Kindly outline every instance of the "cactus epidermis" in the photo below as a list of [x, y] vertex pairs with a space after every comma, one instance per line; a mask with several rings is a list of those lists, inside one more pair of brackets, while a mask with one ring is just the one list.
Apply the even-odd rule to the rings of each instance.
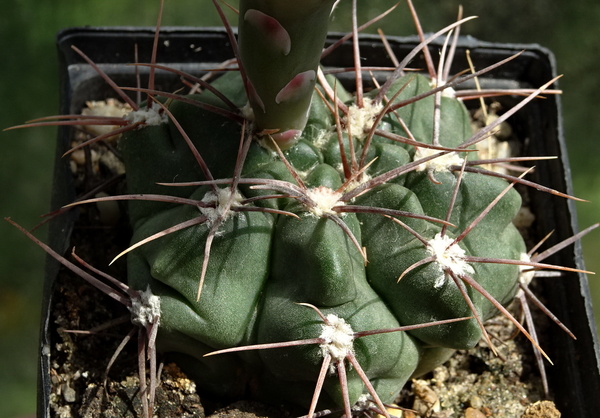
[[[159, 325], [157, 348], [172, 355], [202, 387], [220, 396], [251, 396], [272, 401], [287, 400], [315, 409], [319, 395], [323, 405], [343, 405], [346, 412], [368, 393], [382, 410], [382, 401], [390, 403], [410, 376], [428, 370], [446, 359], [452, 349], [471, 348], [484, 336], [483, 321], [508, 303], [516, 293], [522, 265], [549, 267], [529, 259], [522, 239], [512, 222], [522, 202], [512, 185], [520, 179], [469, 168], [477, 163], [473, 145], [492, 131], [493, 125], [473, 135], [468, 111], [446, 84], [432, 91], [447, 75], [402, 75], [400, 66], [381, 88], [363, 94], [357, 58], [357, 95], [347, 92], [340, 81], [320, 73], [318, 66], [333, 0], [241, 0], [239, 14], [239, 72], [226, 72], [201, 94], [183, 97], [165, 93], [166, 101], [149, 102], [145, 110], [133, 104], [134, 111], [118, 124], [128, 125], [119, 143], [126, 167], [130, 218], [134, 233], [128, 256], [128, 286], [152, 297], [151, 322]], [[517, 110], [517, 106], [495, 121], [496, 125]], [[535, 98], [540, 88], [521, 103]]]
[[[212, 207], [210, 215], [205, 207], [133, 201], [134, 243], [186, 221], [196, 224], [147, 243], [129, 253], [129, 283], [138, 290], [151, 286], [153, 293], [161, 297], [162, 315], [158, 343], [160, 349], [177, 352], [192, 375], [196, 369], [199, 384], [230, 394], [240, 390], [239, 371], [251, 379], [257, 396], [282, 398], [308, 405], [325, 352], [319, 345], [286, 347], [252, 353], [225, 354], [237, 358], [224, 361], [217, 356], [203, 357], [207, 352], [242, 345], [271, 343], [316, 338], [322, 335], [322, 322], [314, 311], [297, 303], [309, 303], [319, 308], [325, 316], [340, 318], [350, 330], [367, 331], [462, 317], [472, 319], [410, 331], [368, 336], [353, 342], [351, 349], [383, 401], [391, 401], [418, 366], [430, 347], [469, 348], [483, 336], [478, 321], [488, 317], [496, 310], [489, 300], [460, 279], [470, 275], [496, 300], [503, 304], [514, 296], [520, 268], [515, 265], [469, 262], [469, 257], [519, 260], [526, 247], [511, 221], [520, 206], [520, 196], [512, 189], [490, 208], [490, 203], [508, 187], [505, 180], [474, 173], [460, 173], [465, 152], [435, 169], [433, 183], [427, 170], [413, 170], [381, 182], [376, 179], [419, 158], [414, 147], [375, 134], [365, 154], [370, 166], [354, 170], [351, 182], [346, 176], [348, 161], [365, 150], [365, 139], [337, 135], [333, 114], [315, 91], [304, 132], [296, 144], [280, 155], [253, 142], [248, 146], [242, 169], [236, 161], [242, 133], [238, 124], [209, 111], [181, 102], [172, 102], [170, 111], [202, 154], [213, 178], [231, 180], [184, 187], [163, 187], [153, 183], [172, 179], [207, 180], [189, 156], [190, 152], [174, 124], [140, 129], [121, 138], [131, 193], [175, 193]], [[384, 116], [378, 127], [403, 138], [409, 135], [424, 144], [431, 143], [434, 120], [433, 96], [397, 109], [404, 126], [394, 114]], [[438, 148], [457, 149], [471, 137], [469, 114], [459, 100], [442, 96]], [[388, 93], [397, 103], [430, 89], [428, 79], [419, 75], [408, 75], [397, 79]], [[245, 85], [239, 73], [227, 73], [214, 83], [222, 93], [234, 100]], [[364, 392], [362, 379], [350, 366], [346, 376], [352, 403]], [[343, 402], [336, 376], [328, 376], [323, 388], [335, 404]], [[229, 190], [236, 166], [241, 172], [234, 198]], [[193, 99], [219, 105], [219, 101], [207, 93]], [[217, 212], [225, 200], [229, 202], [227, 217]], [[139, 165], [141, 155], [144, 161], [160, 161], [160, 170], [150, 164]], [[260, 200], [260, 196], [278, 193], [283, 197]], [[197, 295], [200, 275], [204, 280], [199, 301]], [[351, 97], [338, 85], [338, 97]], [[471, 227], [469, 233], [454, 243], [455, 238]], [[168, 159], [162, 158], [167, 147], [171, 151]], [[206, 151], [217, 144], [219, 153]], [[364, 189], [355, 196], [354, 190], [362, 185]]]

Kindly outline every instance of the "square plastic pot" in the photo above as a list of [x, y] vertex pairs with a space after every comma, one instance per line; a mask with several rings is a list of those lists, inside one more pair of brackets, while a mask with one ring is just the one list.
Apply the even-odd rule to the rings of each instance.
[[[551, 325], [546, 335], [542, 335], [542, 345], [556, 365], [547, 367], [552, 397], [564, 417], [593, 418], [600, 410], [600, 383], [598, 343], [592, 313], [587, 279], [584, 274], [569, 273], [560, 278], [543, 279], [542, 296], [548, 307], [578, 336], [576, 341]], [[136, 86], [135, 67], [125, 65], [134, 61], [134, 52], [137, 44], [139, 62], [150, 62], [154, 28], [74, 28], [61, 31], [57, 37], [60, 71], [61, 114], [78, 113], [88, 100], [103, 100], [116, 95], [97, 74], [70, 46], [75, 45], [84, 52], [120, 86]], [[534, 100], [512, 118], [511, 126], [521, 140], [521, 156], [558, 156], [556, 160], [542, 161], [529, 178], [539, 183], [571, 194], [571, 183], [562, 125], [560, 96], [551, 95], [543, 100]], [[459, 43], [453, 70], [459, 71], [469, 67], [464, 57], [467, 48], [478, 70], [525, 49], [519, 57], [480, 79], [483, 88], [537, 88], [555, 76], [555, 62], [551, 52], [537, 45], [491, 44], [464, 36]], [[159, 62], [198, 76], [231, 57], [229, 41], [223, 29], [162, 28], [158, 51]], [[535, 221], [530, 232], [535, 242], [549, 231], [555, 231], [548, 245], [561, 241], [578, 232], [574, 202], [545, 193], [529, 193], [530, 210], [535, 214]], [[40, 341], [38, 417], [50, 417], [51, 365], [51, 314], [56, 293], [58, 264], [49, 259], [46, 272]], [[68, 161], [60, 157], [68, 148], [73, 134], [70, 128], [60, 128], [59, 132], [51, 207], [57, 208], [72, 201], [75, 197], [72, 175]], [[50, 246], [64, 255], [70, 247], [70, 238], [78, 211], [70, 211], [53, 220], [49, 232]], [[361, 54], [364, 58], [363, 65], [388, 66], [390, 62], [379, 38], [365, 35], [361, 40]], [[580, 244], [576, 243], [546, 261], [550, 263], [583, 269]], [[348, 67], [353, 66], [351, 45], [345, 43], [322, 62], [325, 66]], [[181, 86], [178, 76], [158, 71], [155, 85], [159, 90], [174, 91]], [[419, 41], [415, 38], [390, 38], [390, 44], [397, 57], [405, 56]], [[410, 65], [417, 68], [426, 68], [418, 56]], [[148, 70], [141, 68], [143, 86]], [[437, 51], [439, 43], [430, 47]], [[340, 38], [334, 34], [329, 40]]]

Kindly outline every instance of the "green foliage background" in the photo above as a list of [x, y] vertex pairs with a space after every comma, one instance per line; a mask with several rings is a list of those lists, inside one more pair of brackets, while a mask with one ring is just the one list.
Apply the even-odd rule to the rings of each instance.
[[[572, 169], [575, 194], [592, 202], [578, 205], [580, 226], [584, 227], [600, 220], [600, 172], [596, 163], [600, 151], [599, 84], [597, 69], [600, 63], [600, 26], [600, 3], [595, 0], [564, 2], [557, 0], [506, 0], [494, 2], [448, 0], [439, 1], [414, 0], [425, 30], [433, 31], [453, 21], [461, 2], [467, 15], [478, 15], [479, 19], [466, 24], [461, 33], [496, 42], [539, 43], [555, 51], [559, 72], [566, 75], [560, 82], [564, 92], [563, 99], [566, 134]], [[56, 31], [71, 26], [151, 26], [155, 24], [159, 1], [130, 0], [5, 0], [0, 15], [0, 129], [37, 117], [55, 114], [58, 108], [58, 78], [54, 42]], [[0, 418], [35, 413], [37, 339], [43, 272], [44, 254], [6, 223], [0, 221], [0, 399]], [[54, 152], [55, 130], [50, 127], [0, 133], [0, 217], [9, 216], [28, 227], [36, 225], [38, 216], [47, 210]], [[166, 0], [163, 24], [195, 26], [220, 25], [210, 0]], [[401, 2], [399, 8], [379, 26], [389, 35], [406, 35], [415, 34], [406, 5]], [[600, 271], [600, 239], [597, 232], [582, 241], [588, 269]], [[359, 0], [362, 22], [389, 7], [397, 0]], [[335, 30], [348, 30], [350, 0], [344, 0], [335, 13]], [[590, 280], [595, 297], [596, 317], [600, 317], [600, 283], [591, 275]]]

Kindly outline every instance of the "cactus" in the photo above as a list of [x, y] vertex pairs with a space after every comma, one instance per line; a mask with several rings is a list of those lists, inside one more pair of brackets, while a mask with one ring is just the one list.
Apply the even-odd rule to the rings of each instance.
[[[130, 204], [134, 248], [128, 254], [128, 284], [136, 289], [150, 288], [161, 300], [161, 326], [157, 341], [159, 350], [175, 353], [179, 363], [209, 389], [233, 396], [246, 389], [237, 377], [242, 369], [252, 382], [257, 397], [311, 404], [316, 377], [331, 365], [339, 375], [347, 358], [353, 357], [342, 388], [335, 377], [325, 373], [323, 404], [354, 404], [364, 392], [365, 375], [382, 402], [391, 402], [410, 375], [444, 361], [451, 349], [473, 347], [485, 334], [482, 322], [514, 297], [526, 248], [512, 221], [522, 203], [518, 194], [504, 179], [468, 169], [478, 162], [466, 156], [483, 134], [471, 135], [470, 118], [465, 106], [451, 94], [432, 94], [431, 80], [418, 74], [393, 77], [381, 88], [354, 97], [331, 78], [322, 82], [322, 96], [332, 89], [345, 116], [336, 120], [329, 101], [324, 102], [314, 87], [332, 1], [312, 1], [310, 5], [260, 1], [241, 1], [239, 17], [239, 72], [226, 73], [212, 85], [236, 106], [231, 107], [209, 92], [187, 99], [232, 112], [250, 102], [252, 112], [243, 113], [251, 123], [242, 126], [236, 119], [180, 99], [167, 105], [171, 122], [125, 133], [120, 143], [128, 173], [130, 195], [169, 194], [191, 199], [187, 206], [133, 199]], [[262, 350], [256, 353], [228, 354], [228, 358], [206, 357], [207, 352], [239, 346], [318, 338], [319, 343]], [[463, 317], [472, 317], [458, 322], [365, 337], [353, 343], [355, 331], [386, 329]], [[203, 160], [199, 166], [182, 137], [183, 132]], [[164, 183], [175, 177], [182, 187], [166, 189]], [[302, 304], [318, 307], [318, 313]]]
[[[126, 167], [128, 195], [111, 198], [127, 200], [133, 232], [132, 246], [127, 249], [128, 283], [137, 302], [150, 293], [160, 300], [160, 323], [156, 340], [157, 350], [169, 353], [205, 391], [228, 397], [250, 396], [271, 401], [286, 401], [309, 407], [309, 416], [319, 407], [342, 406], [349, 417], [352, 406], [369, 395], [383, 413], [409, 378], [443, 363], [454, 350], [471, 348], [483, 337], [493, 349], [482, 322], [500, 310], [525, 334], [530, 335], [503, 307], [514, 298], [526, 268], [560, 268], [529, 259], [525, 244], [512, 221], [522, 204], [513, 184], [521, 183], [565, 196], [522, 179], [481, 169], [475, 146], [501, 123], [554, 82], [528, 92], [523, 102], [474, 135], [469, 114], [453, 87], [490, 69], [450, 80], [442, 64], [428, 76], [403, 72], [408, 56], [380, 87], [364, 93], [359, 58], [356, 62], [356, 91], [349, 92], [334, 78], [318, 69], [334, 0], [279, 1], [273, 0], [240, 0], [238, 44], [232, 36], [240, 71], [225, 72], [200, 94], [185, 96], [146, 90], [150, 99], [119, 122], [124, 128], [119, 144]], [[436, 34], [414, 49], [418, 54]], [[441, 32], [458, 27], [462, 20]]]

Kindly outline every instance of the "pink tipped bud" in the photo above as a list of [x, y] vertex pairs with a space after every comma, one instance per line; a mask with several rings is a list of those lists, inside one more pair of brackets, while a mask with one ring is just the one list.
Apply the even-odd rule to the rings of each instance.
[[255, 9], [248, 9], [244, 16], [244, 20], [255, 26], [265, 37], [271, 41], [273, 47], [280, 50], [284, 55], [288, 55], [291, 49], [291, 40], [289, 35], [285, 28], [274, 18], [262, 12]]
[[294, 145], [302, 133], [301, 129], [299, 130], [292, 129], [287, 131], [282, 132], [271, 135], [273, 139], [277, 144], [281, 150], [285, 150], [289, 148]]
[[316, 77], [316, 72], [313, 70], [309, 70], [298, 74], [283, 88], [279, 92], [276, 97], [276, 103], [279, 104], [285, 101], [289, 101], [307, 94], [313, 87], [313, 82]]

